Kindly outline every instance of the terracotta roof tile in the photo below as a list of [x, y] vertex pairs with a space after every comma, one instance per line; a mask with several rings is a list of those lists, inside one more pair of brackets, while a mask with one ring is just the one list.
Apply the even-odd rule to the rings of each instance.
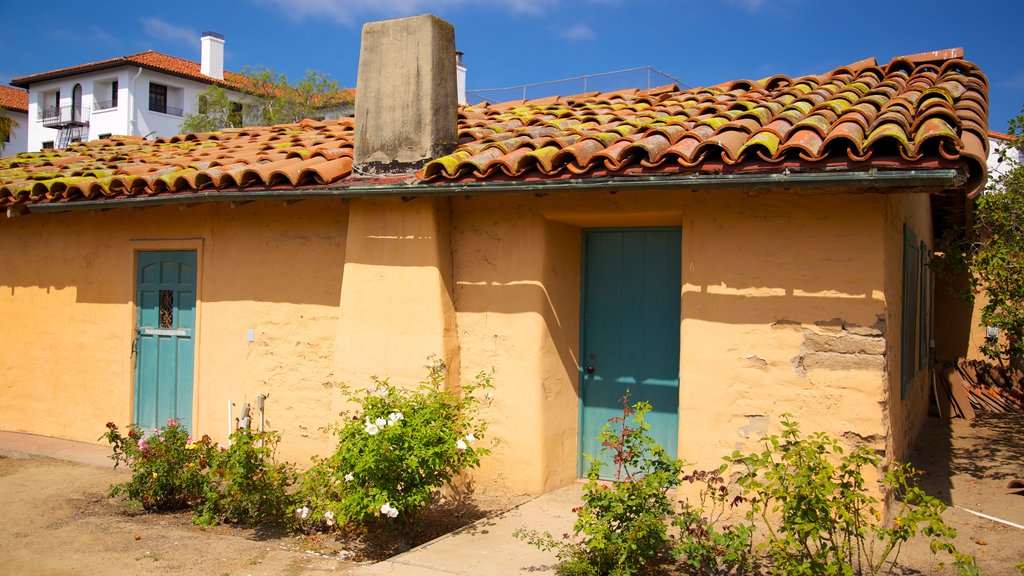
[[234, 72], [224, 71], [224, 81], [201, 74], [199, 63], [149, 50], [143, 52], [64, 68], [10, 79], [12, 85], [26, 88], [33, 83], [60, 77], [124, 65], [131, 66], [140, 66], [155, 70], [198, 81], [242, 89], [248, 84], [248, 77]]
[[26, 90], [5, 86], [0, 86], [0, 108], [5, 108], [11, 110], [23, 112], [28, 112], [28, 93]]
[[[825, 74], [793, 78], [778, 76], [686, 90], [674, 86], [460, 107], [456, 150], [429, 163], [402, 183], [421, 185], [515, 179], [534, 180], [747, 170], [832, 169], [860, 162], [892, 168], [911, 168], [950, 160], [966, 167], [973, 184], [983, 181], [987, 146], [987, 79], [974, 65], [955, 56], [949, 61], [919, 55], [895, 59], [884, 66], [867, 59]], [[45, 202], [282, 188], [323, 187], [342, 188], [370, 183], [367, 177], [352, 174], [353, 119], [345, 119], [182, 135], [154, 141], [120, 138], [76, 144], [66, 150], [24, 154], [0, 160], [0, 207]]]

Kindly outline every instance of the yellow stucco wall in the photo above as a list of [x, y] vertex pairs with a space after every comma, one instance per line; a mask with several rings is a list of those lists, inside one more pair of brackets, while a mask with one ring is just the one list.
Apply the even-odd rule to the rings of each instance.
[[[901, 392], [900, 368], [902, 351], [901, 337], [902, 323], [903, 253], [904, 223], [914, 231], [919, 244], [924, 241], [930, 249], [934, 249], [929, 196], [919, 194], [893, 194], [887, 197], [885, 231], [886, 291], [894, 296], [894, 304], [888, 307], [886, 323], [890, 348], [888, 362], [890, 378], [888, 383], [886, 402], [890, 411], [888, 451], [892, 458], [903, 460], [909, 455], [910, 446], [923, 424], [932, 390], [931, 373], [928, 369], [918, 371], [913, 383], [904, 397]], [[940, 340], [947, 336], [935, 332], [936, 339]], [[919, 326], [914, 328], [915, 338], [919, 338]]]
[[[494, 452], [473, 475], [479, 488], [536, 493], [568, 483], [577, 476], [581, 234], [587, 227], [680, 226], [682, 231], [680, 390], [680, 457], [701, 466], [715, 466], [735, 448], [753, 448], [760, 435], [777, 431], [781, 413], [794, 413], [805, 431], [821, 430], [892, 453], [906, 453], [907, 435], [919, 426], [924, 385], [907, 401], [898, 400], [898, 339], [902, 221], [912, 221], [925, 239], [928, 203], [924, 196], [822, 192], [752, 193], [741, 191], [628, 191], [401, 200], [308, 201], [288, 206], [268, 200], [232, 208], [226, 204], [29, 216], [0, 223], [0, 249], [6, 256], [0, 280], [0, 428], [94, 441], [108, 420], [126, 424], [131, 418], [132, 363], [129, 357], [133, 318], [134, 252], [149, 249], [196, 249], [200, 265], [195, 406], [196, 431], [222, 440], [227, 434], [227, 407], [269, 392], [268, 426], [283, 432], [280, 456], [303, 465], [312, 454], [327, 454], [332, 442], [319, 428], [333, 421], [344, 405], [332, 382], [365, 385], [372, 374], [406, 385], [423, 378], [427, 354], [446, 360], [453, 380], [466, 382], [480, 369], [494, 373], [494, 403], [486, 410]], [[247, 328], [255, 328], [255, 342], [246, 342]]]
[[[232, 208], [225, 204], [199, 205], [182, 210], [177, 207], [29, 216], [0, 223], [0, 243], [5, 253], [0, 288], [0, 428], [95, 442], [105, 422], [130, 423], [133, 385], [130, 353], [134, 313], [134, 254], [138, 250], [197, 249], [200, 270], [197, 315], [196, 375], [193, 408], [195, 428], [223, 441], [228, 433], [227, 402], [235, 402], [235, 415], [260, 393], [268, 393], [267, 425], [287, 432], [290, 458], [304, 462], [314, 453], [324, 453], [329, 445], [327, 436], [316, 429], [323, 424], [322, 413], [337, 413], [338, 400], [328, 385], [336, 379], [332, 372], [346, 236], [347, 207], [336, 201], [307, 201], [287, 207], [279, 202], [254, 203]], [[247, 328], [254, 328], [255, 341], [247, 343]]]

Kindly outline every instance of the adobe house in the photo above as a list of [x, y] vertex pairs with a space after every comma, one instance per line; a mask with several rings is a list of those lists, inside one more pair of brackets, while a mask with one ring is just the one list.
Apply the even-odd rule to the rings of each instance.
[[452, 26], [429, 15], [364, 26], [356, 118], [186, 135], [152, 141], [125, 138], [74, 145], [62, 152], [23, 154], [0, 162], [0, 254], [0, 428], [94, 442], [108, 420], [154, 426], [172, 416], [223, 441], [231, 426], [227, 411], [268, 393], [266, 421], [283, 434], [282, 457], [299, 462], [332, 449], [323, 427], [345, 406], [332, 382], [364, 385], [376, 374], [403, 385], [420, 381], [429, 354], [446, 361], [451, 383], [468, 381], [480, 370], [493, 371], [494, 401], [486, 413], [495, 450], [475, 476], [479, 487], [536, 493], [569, 483], [582, 472], [582, 454], [596, 452], [594, 436], [626, 390], [656, 405], [652, 419], [658, 439], [680, 457], [707, 467], [776, 428], [781, 413], [793, 413], [807, 430], [822, 430], [901, 458], [906, 455], [928, 405], [930, 340], [942, 338], [927, 261], [941, 227], [960, 224], [985, 178], [987, 78], [956, 49], [915, 55], [878, 65], [872, 58], [819, 75], [744, 80], [685, 91], [675, 86], [457, 107]]

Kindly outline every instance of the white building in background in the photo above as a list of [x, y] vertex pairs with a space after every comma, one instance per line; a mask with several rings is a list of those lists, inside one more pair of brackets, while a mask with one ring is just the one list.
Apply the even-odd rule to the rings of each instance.
[[144, 136], [150, 138], [179, 134], [185, 114], [192, 113], [198, 104], [198, 96], [212, 84], [218, 84], [230, 90], [239, 88], [245, 76], [223, 70], [224, 38], [216, 32], [204, 32], [201, 38], [201, 63], [149, 51], [11, 79], [10, 85], [27, 90], [26, 146], [17, 151], [36, 151], [46, 148], [64, 148], [70, 143], [118, 135]]
[[1002, 175], [1015, 166], [1024, 163], [1024, 151], [1019, 147], [1011, 147], [1012, 139], [1008, 134], [993, 131], [989, 131], [989, 153], [987, 162], [989, 178]]
[[10, 118], [17, 124], [3, 144], [1, 156], [10, 156], [27, 150], [28, 114], [28, 94], [26, 90], [4, 86], [0, 86], [0, 112]]

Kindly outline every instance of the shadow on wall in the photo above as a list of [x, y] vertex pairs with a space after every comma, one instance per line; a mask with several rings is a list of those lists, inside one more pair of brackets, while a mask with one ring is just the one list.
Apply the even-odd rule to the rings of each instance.
[[210, 203], [183, 209], [175, 206], [72, 213], [31, 215], [5, 222], [0, 227], [0, 249], [7, 254], [0, 282], [0, 290], [16, 298], [20, 289], [75, 290], [75, 301], [82, 303], [122, 304], [131, 300], [133, 292], [133, 249], [145, 250], [147, 241], [158, 240], [163, 248], [176, 239], [203, 239], [202, 299], [207, 302], [228, 301], [280, 302], [338, 306], [345, 255], [347, 208], [338, 201], [312, 200], [285, 207], [279, 202], [257, 202], [233, 208], [226, 203]]

